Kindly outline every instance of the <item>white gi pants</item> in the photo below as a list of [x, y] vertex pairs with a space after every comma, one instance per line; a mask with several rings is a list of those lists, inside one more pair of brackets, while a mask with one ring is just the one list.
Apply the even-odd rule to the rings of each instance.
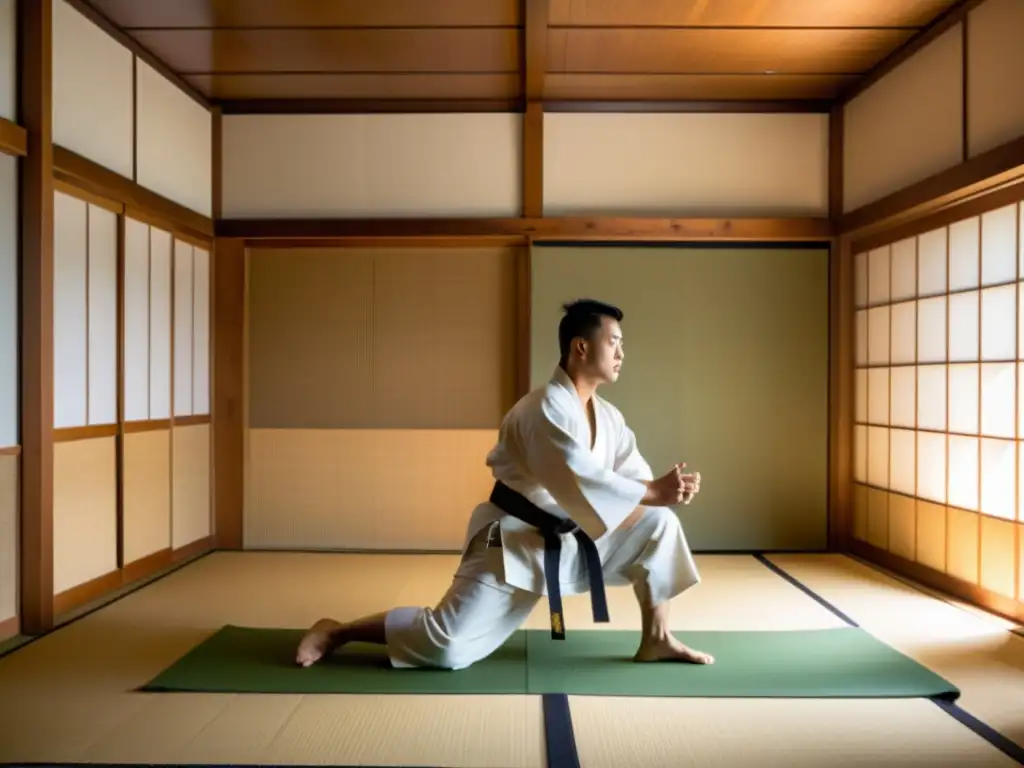
[[[451, 586], [435, 608], [397, 607], [388, 612], [385, 622], [387, 649], [392, 665], [399, 668], [422, 667], [462, 669], [492, 654], [524, 623], [543, 596], [510, 586], [503, 581], [502, 548], [487, 545], [490, 527], [485, 527], [471, 542]], [[614, 531], [595, 542], [601, 558], [606, 585], [629, 584], [642, 587], [656, 605], [669, 600], [700, 581], [699, 576], [678, 517], [671, 509], [651, 506], [631, 529]]]

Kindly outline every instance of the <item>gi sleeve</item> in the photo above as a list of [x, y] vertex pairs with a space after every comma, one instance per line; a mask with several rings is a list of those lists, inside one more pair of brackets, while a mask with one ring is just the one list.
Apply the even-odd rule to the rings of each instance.
[[639, 450], [634, 432], [620, 420], [618, 424], [619, 431], [614, 466], [614, 471], [619, 474], [631, 479], [643, 481], [653, 481], [653, 473], [649, 465], [643, 457]]
[[572, 417], [545, 399], [536, 417], [524, 428], [523, 445], [528, 470], [539, 483], [544, 486], [558, 504], [591, 538], [595, 539], [616, 528], [638, 507], [647, 491], [647, 485], [635, 477], [629, 477], [606, 468], [574, 434]]

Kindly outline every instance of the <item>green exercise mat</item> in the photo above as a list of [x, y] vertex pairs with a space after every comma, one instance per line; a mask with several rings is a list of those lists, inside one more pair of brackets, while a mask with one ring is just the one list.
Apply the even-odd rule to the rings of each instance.
[[941, 696], [955, 699], [960, 691], [944, 679], [859, 628], [845, 628], [799, 631], [708, 631], [679, 633], [686, 643], [716, 656], [716, 664], [708, 666], [672, 663], [633, 663], [639, 635], [638, 631], [572, 630], [564, 641], [553, 641], [547, 631], [518, 631], [494, 655], [464, 670], [392, 669], [382, 648], [358, 644], [347, 646], [311, 668], [297, 668], [293, 660], [302, 630], [225, 627], [198, 645], [140, 690], [256, 693], [529, 694], [558, 693], [581, 695], [700, 697], [778, 697], [867, 698]]
[[564, 641], [553, 642], [543, 633], [530, 632], [527, 643], [529, 693], [669, 697], [878, 698], [940, 696], [954, 698], [960, 694], [955, 686], [858, 627], [799, 631], [697, 631], [676, 634], [688, 645], [716, 657], [713, 665], [632, 662], [639, 638], [638, 632], [620, 631], [568, 632]]
[[346, 646], [310, 668], [297, 667], [294, 655], [305, 630], [250, 628], [228, 625], [216, 632], [140, 689], [144, 691], [173, 691], [250, 693], [479, 694], [520, 694], [526, 691], [526, 637], [522, 633], [513, 636], [489, 658], [465, 670], [393, 669], [382, 647], [355, 643]]

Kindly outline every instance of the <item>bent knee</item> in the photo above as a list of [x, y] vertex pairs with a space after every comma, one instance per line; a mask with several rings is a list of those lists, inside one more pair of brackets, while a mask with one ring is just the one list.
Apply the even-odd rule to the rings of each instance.
[[651, 526], [655, 531], [660, 532], [673, 529], [681, 529], [681, 523], [679, 518], [675, 511], [668, 507], [651, 507], [646, 510], [644, 517], [644, 521]]

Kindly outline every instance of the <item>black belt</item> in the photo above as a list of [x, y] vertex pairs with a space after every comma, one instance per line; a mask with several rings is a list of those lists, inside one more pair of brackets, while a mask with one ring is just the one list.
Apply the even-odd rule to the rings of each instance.
[[545, 540], [545, 572], [551, 621], [552, 639], [565, 640], [565, 634], [559, 577], [560, 573], [561, 535], [572, 534], [576, 539], [585, 558], [590, 584], [591, 598], [594, 622], [607, 623], [609, 619], [601, 562], [595, 543], [578, 525], [571, 520], [560, 518], [541, 509], [513, 489], [498, 481], [495, 485], [490, 496], [490, 501], [506, 513], [540, 530]]

